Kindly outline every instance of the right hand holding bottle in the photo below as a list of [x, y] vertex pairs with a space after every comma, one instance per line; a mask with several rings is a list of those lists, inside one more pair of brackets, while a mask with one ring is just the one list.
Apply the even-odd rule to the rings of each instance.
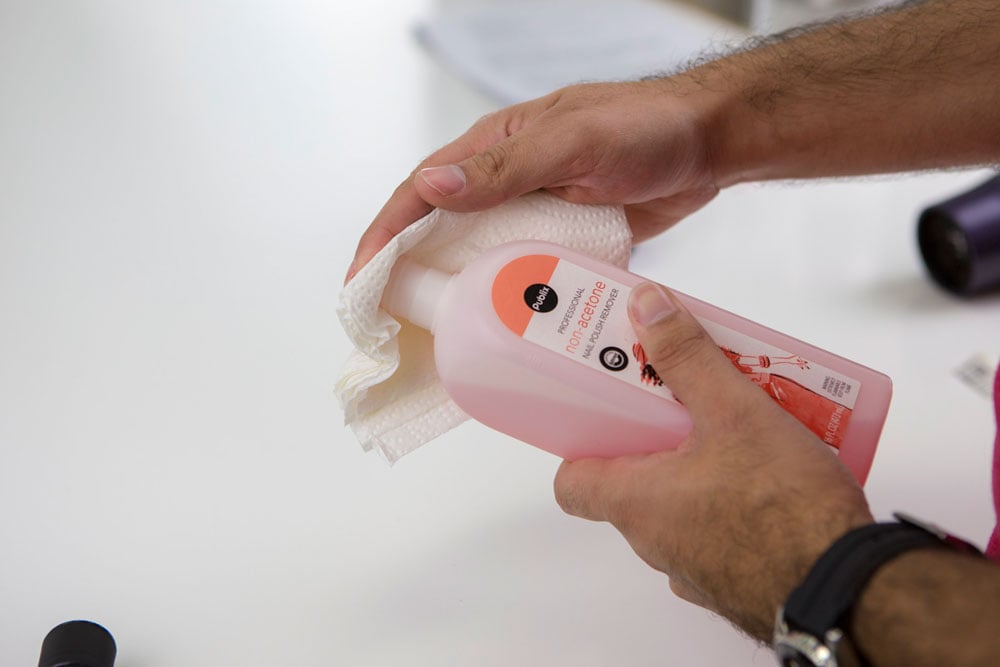
[[776, 611], [822, 551], [850, 528], [873, 521], [860, 486], [832, 450], [746, 378], [732, 365], [693, 316], [659, 285], [644, 283], [634, 289], [628, 306], [632, 324], [653, 368], [690, 412], [694, 429], [678, 449], [642, 456], [564, 462], [555, 479], [556, 498], [567, 513], [614, 524], [644, 561], [669, 576], [672, 590], [681, 597], [721, 614], [759, 640], [770, 639]]
[[545, 189], [571, 202], [624, 205], [636, 242], [652, 237], [710, 201], [720, 190], [711, 168], [703, 110], [699, 109], [697, 93], [682, 91], [683, 82], [672, 78], [636, 82], [577, 85], [485, 116], [463, 135], [425, 159], [397, 188], [360, 239], [347, 281], [394, 236], [436, 207], [457, 211], [483, 210], [530, 191]]

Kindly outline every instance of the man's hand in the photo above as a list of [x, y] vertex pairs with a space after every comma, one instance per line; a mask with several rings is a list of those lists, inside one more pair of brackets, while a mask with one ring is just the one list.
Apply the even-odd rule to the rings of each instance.
[[770, 640], [775, 612], [823, 550], [850, 528], [873, 521], [860, 486], [829, 448], [735, 369], [695, 319], [658, 285], [646, 283], [634, 289], [628, 306], [632, 322], [653, 367], [691, 414], [694, 430], [678, 449], [645, 456], [565, 462], [555, 476], [557, 502], [570, 514], [614, 524], [644, 561], [669, 576], [672, 590], [684, 599], [720, 613], [759, 640]]
[[436, 207], [460, 211], [483, 210], [531, 190], [546, 189], [573, 202], [624, 205], [637, 242], [655, 235], [710, 201], [722, 187], [745, 181], [853, 175], [960, 165], [994, 164], [1000, 156], [1000, 98], [997, 31], [1000, 27], [1000, 5], [992, 0], [941, 0], [903, 3], [878, 14], [794, 31], [671, 77], [635, 82], [572, 86], [484, 117], [462, 136], [427, 158], [396, 190], [360, 239], [348, 279], [396, 234]]
[[482, 118], [465, 134], [428, 157], [400, 184], [361, 238], [347, 281], [394, 236], [436, 207], [458, 211], [483, 210], [530, 191], [545, 189], [573, 203], [623, 204], [637, 243], [658, 233], [710, 201], [720, 190], [711, 171], [703, 121], [707, 115], [696, 107], [703, 102], [696, 85], [686, 92], [682, 80], [662, 80], [573, 86], [532, 101], [507, 108]]

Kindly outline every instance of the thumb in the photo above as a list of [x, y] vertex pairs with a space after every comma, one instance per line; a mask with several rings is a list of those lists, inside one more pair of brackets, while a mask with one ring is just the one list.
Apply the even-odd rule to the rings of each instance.
[[476, 211], [490, 208], [525, 193], [553, 185], [556, 180], [562, 181], [571, 175], [567, 173], [571, 151], [559, 146], [565, 142], [555, 136], [555, 130], [547, 133], [535, 125], [488, 146], [457, 163], [426, 167], [418, 171], [413, 180], [416, 191], [423, 200], [434, 206], [453, 211]]
[[699, 415], [717, 416], [721, 407], [728, 405], [746, 395], [748, 390], [759, 393], [750, 383], [745, 382], [741, 375], [700, 324], [675, 296], [656, 283], [645, 282], [632, 289], [628, 304], [629, 315], [634, 329], [650, 364], [665, 384], [687, 408], [697, 424]]

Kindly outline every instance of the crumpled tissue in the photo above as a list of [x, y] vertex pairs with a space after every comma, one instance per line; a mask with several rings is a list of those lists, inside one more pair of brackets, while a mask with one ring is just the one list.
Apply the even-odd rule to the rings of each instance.
[[347, 359], [334, 389], [344, 411], [346, 424], [351, 428], [365, 450], [378, 449], [391, 463], [469, 418], [449, 397], [436, 374], [431, 333], [379, 308], [380, 300], [395, 261], [404, 254], [420, 263], [455, 274], [485, 250], [514, 240], [541, 240], [557, 243], [622, 267], [628, 266], [632, 237], [622, 207], [574, 204], [540, 190], [517, 198], [483, 212], [459, 213], [436, 209], [392, 239], [342, 290], [337, 311], [344, 330], [356, 348]]

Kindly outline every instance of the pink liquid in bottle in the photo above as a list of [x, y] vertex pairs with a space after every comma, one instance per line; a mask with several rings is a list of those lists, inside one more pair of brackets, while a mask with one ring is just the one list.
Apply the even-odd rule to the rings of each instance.
[[[486, 425], [566, 459], [647, 453], [676, 447], [691, 430], [690, 416], [649, 365], [628, 320], [627, 305], [630, 289], [646, 279], [558, 245], [534, 240], [505, 244], [486, 251], [458, 274], [450, 275], [403, 258], [395, 265], [381, 302], [385, 309], [433, 332], [436, 367], [444, 388], [463, 411]], [[891, 399], [891, 380], [881, 373], [688, 296], [675, 292], [736, 367], [831, 447], [862, 484], [867, 477]]]

